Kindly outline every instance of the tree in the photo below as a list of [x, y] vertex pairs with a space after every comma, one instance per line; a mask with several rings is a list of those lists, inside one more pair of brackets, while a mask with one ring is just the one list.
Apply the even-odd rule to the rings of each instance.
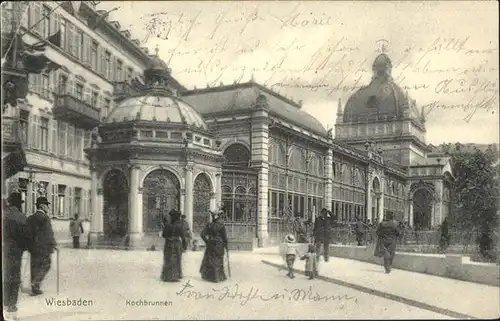
[[457, 148], [449, 153], [453, 157], [454, 167], [454, 171], [456, 179], [453, 188], [453, 192], [454, 198], [450, 225], [454, 228], [463, 231], [476, 231], [480, 234], [476, 241], [479, 245], [480, 253], [484, 258], [491, 260], [495, 259], [496, 254], [495, 249], [495, 236], [497, 231], [499, 200], [498, 201], [499, 189], [499, 177], [498, 158], [499, 156], [497, 148], [489, 148], [484, 151], [477, 149], [471, 150], [469, 149]]

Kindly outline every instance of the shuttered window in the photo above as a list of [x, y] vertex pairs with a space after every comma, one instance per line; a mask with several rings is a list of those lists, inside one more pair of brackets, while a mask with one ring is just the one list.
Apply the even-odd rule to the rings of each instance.
[[32, 127], [31, 125], [33, 136], [32, 134], [31, 141], [31, 148], [38, 149], [39, 149], [39, 141], [40, 143], [39, 134], [39, 123], [38, 116], [34, 115], [32, 115]]
[[90, 63], [93, 71], [97, 72], [99, 71], [98, 56], [98, 44], [96, 41], [92, 41], [92, 44], [90, 50]]
[[58, 137], [57, 128], [57, 120], [53, 119], [51, 119], [50, 126], [51, 126], [50, 143], [50, 152], [57, 154]]
[[67, 21], [63, 18], [61, 18], [60, 27], [61, 35], [61, 39], [60, 48], [61, 48], [66, 51], [68, 51], [68, 30]]
[[73, 125], [69, 124], [67, 124], [67, 155], [71, 158], [73, 159], [75, 157], [74, 150], [74, 138], [75, 130]]
[[91, 48], [90, 47], [90, 43], [88, 35], [84, 34], [82, 36], [82, 63], [85, 65], [89, 66], [90, 64], [90, 52]]
[[42, 18], [40, 19], [44, 19], [40, 22], [41, 28], [41, 33], [44, 38], [48, 37], [53, 33], [53, 29], [51, 29], [51, 23], [50, 18], [51, 10], [48, 6], [43, 6], [42, 9]]
[[82, 129], [76, 129], [75, 136], [75, 155], [77, 160], [83, 160], [83, 137], [84, 133]]
[[58, 148], [59, 155], [64, 156], [66, 155], [66, 148], [67, 142], [66, 127], [67, 129], [66, 123], [65, 123], [62, 121], [58, 121], [58, 132], [59, 150]]
[[49, 119], [47, 118], [41, 117], [40, 120], [39, 137], [40, 135], [40, 149], [43, 151], [48, 151], [49, 149]]

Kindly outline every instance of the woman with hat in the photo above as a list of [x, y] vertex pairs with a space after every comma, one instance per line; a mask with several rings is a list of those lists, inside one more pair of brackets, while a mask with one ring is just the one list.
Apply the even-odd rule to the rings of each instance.
[[228, 250], [228, 243], [225, 226], [220, 221], [221, 215], [221, 211], [212, 214], [212, 222], [208, 223], [201, 233], [201, 239], [206, 243], [206, 248], [200, 269], [201, 274], [203, 279], [212, 282], [220, 282], [226, 280], [227, 278], [224, 271], [224, 252]]
[[164, 253], [164, 262], [161, 277], [162, 281], [169, 282], [178, 282], [183, 277], [182, 272], [182, 253], [187, 249], [187, 245], [183, 227], [181, 220], [181, 213], [176, 210], [172, 210], [169, 214], [170, 218], [170, 223], [165, 219], [162, 236], [165, 240]]
[[17, 305], [19, 290], [21, 283], [21, 267], [23, 251], [26, 249], [30, 236], [29, 230], [26, 223], [26, 219], [21, 211], [23, 202], [22, 195], [18, 192], [12, 192], [7, 199], [8, 204], [3, 212], [2, 225], [2, 230], [3, 240], [2, 244], [3, 262], [3, 296], [4, 298], [3, 303], [6, 308], [6, 319], [15, 318], [15, 314], [17, 310]]

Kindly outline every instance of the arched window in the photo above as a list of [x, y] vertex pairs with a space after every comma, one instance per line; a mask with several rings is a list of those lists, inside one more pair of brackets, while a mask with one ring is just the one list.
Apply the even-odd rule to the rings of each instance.
[[309, 162], [309, 173], [313, 175], [319, 175], [319, 161], [318, 157], [314, 154], [313, 153], [310, 157]]
[[284, 149], [283, 144], [278, 141], [272, 140], [269, 145], [268, 151], [269, 155], [269, 163], [281, 166], [285, 166], [286, 164], [286, 154]]
[[351, 173], [347, 165], [346, 164], [342, 164], [342, 182], [347, 183], [351, 183]]
[[322, 157], [318, 157], [318, 176], [324, 176], [324, 162]]
[[240, 143], [236, 143], [229, 146], [224, 152], [224, 158], [225, 156], [224, 165], [227, 166], [233, 166], [248, 167], [250, 162], [250, 153], [247, 147]]
[[305, 158], [302, 152], [298, 147], [294, 147], [291, 151], [289, 164], [291, 168], [298, 170], [305, 171], [306, 169], [306, 163]]

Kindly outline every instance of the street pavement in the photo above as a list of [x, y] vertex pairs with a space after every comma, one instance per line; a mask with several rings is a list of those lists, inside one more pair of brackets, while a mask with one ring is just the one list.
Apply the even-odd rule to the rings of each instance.
[[[264, 253], [230, 252], [232, 277], [225, 282], [217, 284], [201, 281], [199, 270], [203, 252], [187, 252], [183, 258], [184, 280], [179, 283], [164, 283], [159, 280], [162, 262], [162, 252], [72, 249], [61, 249], [60, 256], [59, 294], [57, 294], [56, 265], [56, 255], [53, 256], [52, 268], [43, 285], [44, 295], [31, 298], [26, 292], [20, 295], [18, 316], [20, 320], [109, 320], [156, 319], [345, 319], [430, 319], [495, 318], [500, 316], [500, 288], [393, 269], [392, 274], [384, 274], [382, 266], [351, 260], [332, 258], [328, 263], [320, 262], [320, 279], [310, 280], [298, 272], [293, 280], [286, 277], [286, 271], [277, 267], [284, 265], [278, 254]], [[92, 300], [92, 306], [55, 306], [50, 304], [52, 299], [67, 300]], [[140, 300], [162, 302], [161, 306], [138, 306], [132, 303]], [[24, 268], [23, 285], [29, 285], [29, 268]], [[304, 261], [296, 261], [296, 268], [303, 271]]]

